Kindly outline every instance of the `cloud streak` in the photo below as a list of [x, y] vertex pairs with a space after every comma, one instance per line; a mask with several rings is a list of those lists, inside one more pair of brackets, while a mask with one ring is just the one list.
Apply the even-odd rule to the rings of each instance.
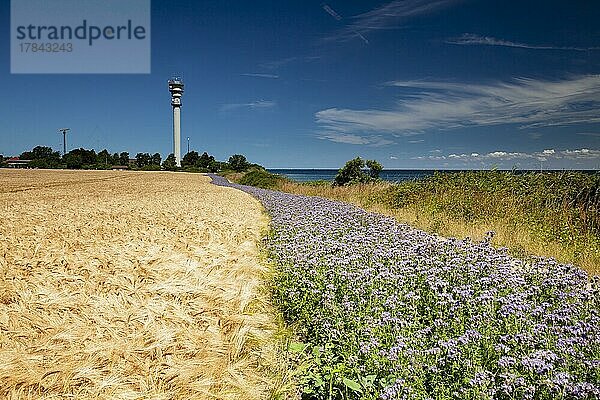
[[[366, 36], [371, 31], [378, 30], [396, 28], [409, 18], [433, 13], [461, 1], [462, 0], [394, 0], [380, 7], [351, 18], [352, 22], [325, 39], [325, 41], [334, 41], [345, 42], [355, 39], [357, 35], [364, 41], [368, 43]], [[334, 15], [326, 9], [324, 4], [323, 8], [333, 17], [337, 19], [334, 14], [338, 15], [333, 9]]]
[[525, 49], [540, 50], [578, 51], [600, 50], [600, 47], [583, 47], [561, 46], [539, 45], [535, 45], [499, 39], [492, 37], [478, 35], [476, 34], [466, 33], [459, 37], [447, 39], [445, 43], [456, 45], [474, 45], [495, 46], [519, 48]]
[[363, 136], [354, 134], [350, 134], [334, 132], [328, 131], [330, 132], [323, 132], [316, 135], [317, 139], [325, 140], [337, 143], [349, 144], [356, 145], [366, 145], [376, 147], [382, 146], [394, 143], [393, 141], [385, 138], [379, 135], [371, 136]]
[[335, 19], [338, 21], [342, 20], [342, 17], [334, 10], [328, 5], [323, 3], [322, 8]]
[[259, 65], [261, 69], [273, 70], [277, 70], [283, 67], [285, 67], [291, 64], [298, 63], [309, 62], [313, 62], [322, 58], [322, 56], [302, 56], [304, 57], [292, 56], [294, 57], [289, 57], [277, 60], [266, 62]]
[[[328, 5], [324, 3], [323, 5], [322, 3], [322, 8], [337, 21], [340, 21], [344, 18], [334, 10]], [[354, 36], [356, 36], [360, 38], [365, 44], [369, 44], [369, 42], [361, 33], [356, 31], [356, 30], [350, 28], [350, 30]]]
[[265, 73], [242, 73], [241, 76], [250, 77], [262, 78], [271, 79], [278, 79], [280, 75]]
[[331, 108], [320, 111], [314, 115], [321, 131], [335, 132], [339, 134], [379, 135], [406, 136], [423, 133], [428, 130], [450, 130], [460, 128], [515, 124], [522, 128], [538, 128], [600, 122], [600, 75], [587, 75], [556, 81], [549, 81], [521, 78], [510, 81], [491, 84], [477, 84], [434, 81], [400, 81], [388, 82], [386, 86], [395, 87], [400, 91], [399, 99], [394, 108], [387, 110], [368, 109], [362, 110]]
[[244, 103], [236, 103], [226, 104], [222, 105], [220, 111], [223, 112], [229, 112], [242, 109], [253, 110], [263, 110], [272, 108], [276, 106], [276, 102], [272, 101], [259, 100], [254, 102]]

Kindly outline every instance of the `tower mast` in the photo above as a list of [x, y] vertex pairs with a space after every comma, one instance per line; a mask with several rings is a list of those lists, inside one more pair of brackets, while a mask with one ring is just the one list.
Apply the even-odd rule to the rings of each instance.
[[181, 100], [184, 90], [184, 85], [181, 78], [173, 78], [168, 81], [169, 89], [171, 96], [171, 102], [173, 113], [173, 152], [176, 164], [179, 168], [181, 165], [181, 154], [180, 145], [181, 133], [180, 116]]

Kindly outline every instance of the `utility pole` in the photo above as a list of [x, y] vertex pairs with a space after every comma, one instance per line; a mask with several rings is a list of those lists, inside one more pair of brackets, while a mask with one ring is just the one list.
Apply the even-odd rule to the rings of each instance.
[[62, 128], [58, 130], [63, 134], [63, 157], [66, 153], [66, 134], [71, 130], [68, 128]]
[[187, 137], [187, 151], [188, 155], [190, 151], [190, 139], [191, 138]]

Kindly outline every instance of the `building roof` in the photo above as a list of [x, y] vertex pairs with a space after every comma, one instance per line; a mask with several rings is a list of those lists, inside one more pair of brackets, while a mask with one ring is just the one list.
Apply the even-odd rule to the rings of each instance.
[[11, 158], [4, 160], [7, 162], [24, 163], [28, 163], [32, 161], [32, 160], [21, 159], [18, 157], [11, 157]]

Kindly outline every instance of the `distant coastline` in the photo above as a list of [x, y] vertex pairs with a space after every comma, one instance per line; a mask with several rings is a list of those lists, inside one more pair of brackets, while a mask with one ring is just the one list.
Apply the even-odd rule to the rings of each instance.
[[[277, 174], [285, 176], [290, 179], [297, 182], [306, 182], [323, 180], [332, 182], [339, 169], [321, 169], [317, 168], [311, 169], [296, 169], [290, 168], [286, 169], [280, 168], [269, 168], [268, 171]], [[384, 169], [380, 174], [381, 180], [392, 182], [397, 182], [418, 179], [433, 175], [436, 171], [441, 172], [456, 172], [467, 171], [454, 169], [450, 170], [434, 169]], [[515, 170], [516, 173], [539, 172], [539, 170]], [[594, 173], [598, 170], [577, 170], [577, 172], [590, 173]], [[544, 170], [544, 172], [561, 172], [561, 170]]]

